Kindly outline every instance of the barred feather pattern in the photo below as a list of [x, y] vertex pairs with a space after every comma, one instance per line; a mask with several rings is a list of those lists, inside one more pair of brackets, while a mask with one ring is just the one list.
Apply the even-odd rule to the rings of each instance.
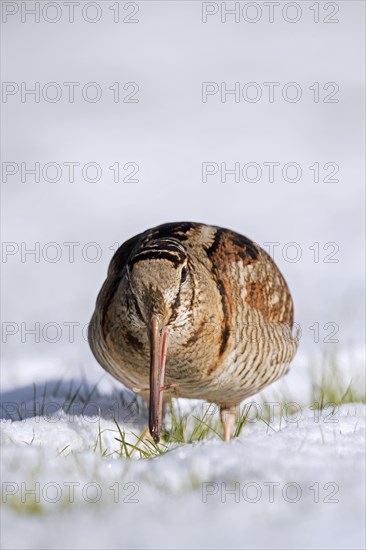
[[[234, 406], [285, 374], [297, 350], [298, 337], [292, 335], [293, 323], [293, 303], [286, 281], [270, 256], [253, 241], [231, 230], [192, 222], [179, 222], [157, 226], [127, 241], [118, 249], [111, 261], [107, 278], [98, 296], [95, 310], [89, 328], [89, 342], [96, 359], [110, 373], [130, 388], [146, 388], [149, 384], [149, 341], [145, 310], [150, 311], [164, 303], [161, 310], [166, 317], [170, 333], [165, 374], [165, 384], [175, 384], [175, 396], [207, 400], [225, 407]], [[138, 269], [145, 274], [142, 289], [148, 289], [142, 297], [131, 290], [131, 278]], [[168, 292], [175, 273], [179, 274], [183, 264], [189, 269], [186, 283], [179, 283], [179, 293]]]

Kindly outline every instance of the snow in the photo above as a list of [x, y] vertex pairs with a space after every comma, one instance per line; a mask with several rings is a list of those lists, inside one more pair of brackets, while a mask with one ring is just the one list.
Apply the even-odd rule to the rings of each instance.
[[[302, 2], [303, 18], [296, 24], [285, 22], [278, 6], [276, 22], [234, 23], [221, 24], [220, 15], [202, 24], [200, 2], [140, 2], [138, 24], [113, 24], [111, 2], [105, 2], [102, 20], [92, 25], [80, 18], [81, 6], [72, 25], [64, 16], [58, 24], [21, 22], [20, 10], [3, 25], [3, 81], [26, 82], [30, 90], [36, 82], [80, 82], [100, 82], [104, 96], [98, 103], [70, 102], [21, 101], [18, 93], [2, 104], [4, 137], [2, 148], [4, 161], [31, 167], [57, 161], [63, 172], [59, 182], [35, 181], [31, 174], [22, 181], [20, 171], [1, 183], [5, 199], [2, 214], [4, 246], [15, 252], [3, 255], [1, 410], [2, 523], [1, 540], [3, 549], [166, 548], [356, 549], [365, 547], [365, 405], [357, 402], [326, 408], [320, 415], [310, 408], [313, 382], [321, 383], [327, 356], [334, 356], [341, 370], [341, 387], [346, 389], [351, 380], [361, 397], [365, 393], [363, 221], [364, 209], [364, 123], [363, 119], [364, 53], [364, 3], [356, 1], [339, 1], [338, 24], [323, 24], [333, 7], [319, 2], [320, 23], [313, 24], [314, 7]], [[212, 433], [200, 443], [169, 446], [169, 452], [153, 458], [120, 458], [118, 436], [110, 411], [126, 431], [126, 439], [133, 444], [146, 423], [146, 410], [127, 406], [132, 396], [97, 366], [84, 335], [116, 244], [163, 221], [192, 220], [231, 228], [261, 243], [276, 243], [275, 260], [288, 282], [295, 302], [295, 317], [302, 329], [300, 348], [287, 377], [253, 398], [262, 407], [283, 397], [300, 405], [301, 418], [275, 416], [270, 424], [252, 419], [235, 441], [225, 444]], [[272, 82], [299, 82], [304, 94], [298, 103], [284, 102], [280, 92], [275, 102], [220, 102], [220, 93], [205, 103], [201, 99], [202, 81], [226, 82], [228, 90], [237, 82]], [[223, 183], [219, 174], [202, 182], [202, 163], [259, 163], [264, 173], [259, 182], [236, 181], [232, 175]], [[299, 182], [287, 182], [280, 175], [270, 182], [263, 164], [297, 162], [303, 171]], [[140, 87], [140, 103], [113, 103], [109, 85], [136, 81]], [[339, 103], [313, 103], [309, 85], [337, 82]], [[113, 183], [111, 165], [138, 162], [138, 183]], [[91, 161], [100, 165], [104, 176], [94, 184], [82, 177], [82, 167]], [[301, 257], [296, 263], [283, 254], [289, 242], [301, 248]], [[324, 181], [326, 163], [338, 164], [337, 182]], [[102, 252], [96, 262], [87, 258], [84, 249], [91, 242]], [[62, 254], [57, 262], [46, 255], [48, 243], [55, 243]], [[74, 182], [70, 180], [64, 163], [79, 162]], [[180, 402], [181, 408], [202, 411], [202, 403]], [[310, 166], [320, 165], [320, 182], [315, 181]], [[84, 402], [74, 395], [81, 383]], [[39, 493], [39, 502], [27, 492], [33, 488]], [[75, 243], [75, 257], [71, 259], [69, 243]], [[298, 502], [287, 501], [300, 489]], [[257, 489], [261, 494], [257, 502], [250, 502]], [[328, 255], [339, 247], [331, 262]]]
[[[146, 423], [145, 407], [128, 406], [133, 396], [130, 391], [123, 391], [106, 375], [89, 398], [92, 388], [86, 381], [50, 381], [46, 386], [39, 384], [10, 389], [2, 394], [1, 442], [2, 484], [2, 544], [4, 548], [272, 548], [364, 548], [365, 421], [366, 405], [351, 403], [318, 411], [303, 405], [308, 397], [311, 378], [304, 362], [299, 361], [298, 369], [251, 400], [265, 413], [270, 402], [274, 413], [267, 421], [260, 420], [258, 414], [251, 414], [239, 437], [226, 444], [212, 432], [204, 441], [191, 444], [169, 444], [167, 452], [150, 459], [140, 458], [137, 452], [130, 458], [120, 457], [119, 435], [111, 413], [126, 433], [126, 441], [135, 444]], [[286, 389], [294, 396], [301, 385], [295, 404], [279, 413], [275, 397]], [[204, 403], [179, 400], [181, 409], [202, 417]]]
[[[190, 445], [171, 445], [170, 452], [149, 460], [103, 457], [95, 445], [98, 432], [98, 422], [78, 416], [71, 419], [64, 413], [57, 415], [57, 420], [34, 417], [20, 422], [2, 421], [2, 462], [3, 498], [2, 515], [4, 548], [297, 548], [364, 548], [364, 490], [365, 404], [342, 405], [332, 419], [305, 408], [299, 422], [274, 420], [270, 427], [261, 421], [248, 424], [238, 439], [226, 444], [217, 438]], [[35, 515], [16, 512], [12, 498], [30, 505], [36, 497], [24, 492], [34, 489], [36, 481], [39, 485], [39, 509]], [[102, 419], [103, 448], [118, 449], [116, 428], [112, 420]], [[57, 455], [68, 444], [67, 452]]]

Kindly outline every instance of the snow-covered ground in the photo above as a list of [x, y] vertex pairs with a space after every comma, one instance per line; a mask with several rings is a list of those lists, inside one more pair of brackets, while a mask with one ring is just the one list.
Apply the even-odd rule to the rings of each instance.
[[[94, 420], [70, 419], [67, 414], [57, 415], [57, 422], [36, 418], [21, 422], [6, 422], [3, 426], [2, 472], [3, 488], [2, 520], [3, 524], [3, 548], [277, 548], [360, 548], [364, 548], [365, 420], [365, 405], [350, 404], [341, 406], [334, 416], [316, 416], [312, 409], [303, 410], [300, 422], [273, 422], [270, 428], [262, 422], [248, 424], [241, 436], [227, 444], [216, 439], [190, 445], [172, 446], [170, 452], [149, 460], [137, 459], [105, 458], [96, 444], [98, 425]], [[116, 428], [111, 420], [102, 420], [103, 439], [102, 448], [118, 449]]]
[[[273, 3], [274, 21], [267, 19], [271, 3], [241, 2], [245, 17], [263, 13], [256, 24], [219, 13], [202, 20], [203, 3], [191, 1], [150, 1], [132, 2], [118, 2], [120, 21], [115, 23], [117, 1], [102, 0], [82, 13], [83, 0], [75, 4], [75, 22], [69, 23], [67, 2], [49, 2], [38, 23], [21, 11], [35, 2], [3, 2], [2, 80], [18, 84], [2, 105], [2, 156], [4, 160], [2, 222], [3, 254], [1, 410], [2, 548], [86, 548], [365, 548], [365, 405], [356, 402], [365, 395], [364, 318], [364, 162], [364, 3], [360, 1]], [[111, 256], [119, 243], [148, 227], [176, 220], [200, 221], [233, 228], [271, 250], [293, 293], [296, 319], [302, 329], [300, 348], [288, 376], [255, 398], [260, 405], [285, 399], [298, 403], [298, 421], [287, 414], [246, 424], [237, 439], [225, 445], [214, 433], [194, 444], [169, 445], [169, 451], [151, 459], [119, 456], [119, 435], [110, 408], [132, 444], [145, 423], [145, 415], [120, 401], [120, 387], [95, 363], [84, 335]], [[309, 407], [314, 396], [312, 381], [320, 385], [325, 363], [324, 350], [334, 357], [342, 372], [340, 386], [345, 392], [352, 379], [354, 402], [318, 413]], [[257, 103], [219, 93], [202, 100], [202, 85], [206, 81], [228, 90], [253, 82], [263, 95]], [[31, 93], [21, 96], [21, 82], [28, 89], [58, 83], [63, 94], [60, 101], [35, 100]], [[117, 81], [123, 97], [125, 82], [139, 84], [138, 103], [114, 102]], [[241, 176], [219, 173], [202, 181], [203, 162], [231, 169], [240, 162]], [[103, 91], [100, 101], [87, 102], [80, 93], [85, 84], [95, 82]], [[244, 180], [242, 167], [255, 164], [263, 171], [259, 181]], [[295, 83], [303, 94], [296, 103], [283, 98], [287, 83]], [[83, 170], [88, 162], [102, 169], [102, 178], [92, 183]], [[301, 178], [292, 182], [284, 169], [289, 162], [300, 166]], [[64, 83], [75, 83], [75, 102], [68, 101]], [[131, 171], [138, 166], [137, 181], [122, 181]], [[95, 24], [87, 21], [100, 6], [102, 16]], [[275, 86], [275, 100], [268, 101], [269, 82]], [[275, 179], [270, 182], [268, 165], [275, 162]], [[46, 21], [57, 14], [56, 3], [62, 11], [59, 22]], [[225, 3], [213, 2], [210, 9], [224, 10]], [[121, 171], [119, 183], [113, 180], [116, 164]], [[40, 181], [30, 171], [39, 163]], [[70, 178], [69, 163], [75, 163], [75, 179]], [[84, 403], [76, 392], [82, 379]], [[62, 177], [52, 182], [57, 165]], [[125, 17], [137, 20], [132, 24], [122, 22]], [[333, 92], [337, 102], [325, 101]], [[299, 11], [299, 21], [289, 22]]]
[[[163, 454], [147, 459], [135, 451], [129, 459], [121, 451], [120, 436], [112, 415], [126, 435], [126, 441], [135, 444], [146, 423], [146, 410], [129, 404], [132, 393], [122, 392], [106, 374], [95, 389], [83, 381], [57, 380], [10, 389], [2, 394], [2, 548], [33, 548], [300, 548], [364, 548], [365, 480], [365, 404], [351, 403], [336, 407], [329, 405], [321, 411], [304, 406], [309, 396], [311, 378], [305, 363], [298, 361], [297, 368], [284, 380], [278, 382], [252, 400], [257, 404], [238, 438], [226, 444], [211, 431], [203, 442], [162, 445]], [[364, 381], [360, 357], [354, 359], [353, 386], [363, 389]], [[180, 406], [201, 417], [206, 410], [203, 404], [180, 400]], [[278, 395], [291, 395], [293, 403], [280, 412]]]

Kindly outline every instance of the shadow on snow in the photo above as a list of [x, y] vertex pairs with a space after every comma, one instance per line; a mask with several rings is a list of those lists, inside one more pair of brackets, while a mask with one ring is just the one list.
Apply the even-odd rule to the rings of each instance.
[[146, 405], [141, 397], [127, 389], [118, 390], [114, 389], [109, 392], [102, 392], [98, 390], [97, 384], [90, 387], [85, 379], [72, 379], [68, 381], [60, 380], [29, 385], [5, 392], [0, 395], [0, 419], [18, 421], [34, 417], [42, 417], [52, 422], [58, 417], [65, 415], [73, 418], [77, 417], [90, 418], [100, 417], [107, 419], [114, 419], [119, 422], [144, 426], [147, 421]]

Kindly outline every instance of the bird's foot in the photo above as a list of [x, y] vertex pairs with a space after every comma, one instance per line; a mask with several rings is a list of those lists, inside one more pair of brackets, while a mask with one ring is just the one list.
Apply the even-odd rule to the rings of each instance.
[[133, 392], [138, 393], [149, 392], [149, 388], [141, 388], [133, 387], [131, 388]]
[[[160, 392], [172, 390], [172, 391], [176, 391], [177, 385], [176, 383], [171, 383], [173, 384], [168, 384], [160, 387], [159, 390]], [[141, 388], [132, 387], [132, 391], [133, 391], [136, 393], [145, 393], [150, 391], [150, 389], [149, 387]]]
[[161, 387], [160, 386], [160, 391], [170, 391], [168, 390], [176, 391], [177, 385], [176, 383], [172, 383], [172, 384], [165, 385]]

